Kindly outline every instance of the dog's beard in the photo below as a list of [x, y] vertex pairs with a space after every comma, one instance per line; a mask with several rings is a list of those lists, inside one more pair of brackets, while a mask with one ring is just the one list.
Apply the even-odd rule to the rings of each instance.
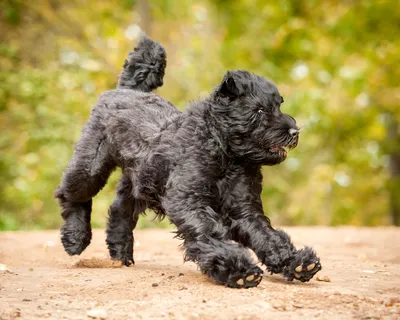
[[276, 153], [281, 159], [282, 157], [282, 161], [286, 159], [288, 150], [294, 149], [298, 144], [299, 139], [298, 135], [294, 136], [289, 136], [287, 134], [283, 141], [275, 144], [271, 143], [272, 146], [269, 148], [269, 152], [274, 153]]
[[287, 158], [287, 154], [289, 150], [294, 149], [298, 144], [299, 139], [298, 135], [296, 136], [292, 136], [288, 134], [282, 134], [280, 135], [275, 135], [272, 137], [270, 136], [260, 144], [261, 149], [259, 153], [257, 152], [253, 155], [253, 159], [258, 162], [264, 165], [274, 165], [278, 164], [282, 162]]

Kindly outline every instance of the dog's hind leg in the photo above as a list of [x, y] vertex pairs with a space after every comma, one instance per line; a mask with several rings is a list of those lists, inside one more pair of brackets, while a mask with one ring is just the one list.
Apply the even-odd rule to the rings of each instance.
[[64, 174], [60, 185], [55, 192], [55, 197], [59, 199], [59, 203], [62, 209], [61, 214], [65, 222], [61, 229], [61, 241], [67, 253], [71, 255], [79, 255], [90, 243], [92, 234], [91, 230], [90, 221], [92, 199], [105, 185], [109, 176], [116, 166], [114, 161], [109, 154], [104, 138], [102, 130], [92, 130], [89, 124], [84, 129], [83, 134], [76, 146], [74, 154]]
[[140, 214], [146, 210], [147, 206], [147, 201], [133, 198], [132, 187], [132, 182], [128, 176], [124, 175], [121, 179], [118, 186], [116, 199], [110, 207], [108, 223], [106, 232], [107, 236], [106, 242], [108, 246], [109, 252], [112, 259], [120, 260], [127, 266], [134, 264], [133, 253], [133, 245], [134, 243], [133, 230], [136, 226]]

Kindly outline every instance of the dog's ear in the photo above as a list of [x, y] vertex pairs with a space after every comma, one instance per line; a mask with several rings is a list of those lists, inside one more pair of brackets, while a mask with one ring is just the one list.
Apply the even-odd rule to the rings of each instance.
[[242, 94], [242, 90], [237, 80], [235, 80], [235, 76], [234, 72], [228, 71], [224, 77], [219, 89], [219, 92], [221, 95], [233, 98], [240, 96]]

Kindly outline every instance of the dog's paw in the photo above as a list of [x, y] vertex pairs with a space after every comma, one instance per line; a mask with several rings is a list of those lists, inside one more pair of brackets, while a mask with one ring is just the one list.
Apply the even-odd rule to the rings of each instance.
[[296, 253], [288, 266], [285, 267], [283, 273], [286, 278], [290, 281], [294, 280], [294, 279], [298, 280], [302, 282], [306, 282], [313, 278], [316, 273], [322, 269], [322, 267], [319, 259], [311, 248], [307, 247], [296, 252]]
[[72, 228], [66, 223], [61, 230], [61, 241], [63, 245], [66, 252], [70, 255], [80, 255], [86, 248], [90, 244], [92, 236], [92, 233], [90, 228], [82, 230], [76, 230]]
[[263, 276], [263, 272], [259, 267], [255, 266], [250, 270], [249, 270], [245, 273], [238, 273], [230, 276], [226, 284], [228, 287], [235, 288], [249, 288], [258, 286], [258, 285], [261, 281]]
[[114, 250], [110, 250], [110, 255], [112, 260], [117, 261], [121, 261], [123, 265], [127, 266], [128, 267], [135, 264], [135, 262], [133, 258], [133, 255], [128, 253], [122, 253], [122, 254], [119, 252], [116, 253]]
[[110, 259], [116, 263], [118, 262], [122, 264], [121, 265], [128, 267], [133, 265], [135, 264], [135, 260], [134, 262], [133, 258], [126, 258], [128, 257], [121, 258], [117, 258], [113, 257]]
[[122, 245], [117, 243], [113, 243], [108, 240], [107, 241], [109, 252], [111, 259], [117, 261], [121, 261], [124, 265], [128, 267], [135, 264], [133, 257], [132, 240], [133, 239], [131, 239], [124, 241], [127, 242]]
[[121, 261], [122, 261], [123, 265], [124, 265], [128, 267], [135, 264], [135, 262], [133, 258], [124, 257]]

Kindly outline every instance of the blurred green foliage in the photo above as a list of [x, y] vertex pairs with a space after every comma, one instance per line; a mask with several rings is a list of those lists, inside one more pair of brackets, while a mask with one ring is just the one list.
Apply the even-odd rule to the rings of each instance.
[[[270, 2], [261, 0], [217, 0], [191, 1], [151, 0], [149, 5], [151, 16], [151, 36], [165, 45], [169, 56], [165, 84], [157, 93], [184, 109], [188, 101], [203, 97], [219, 83], [227, 69], [246, 69], [275, 80], [285, 100], [282, 110], [295, 117], [302, 128], [300, 143], [281, 166], [264, 168], [263, 199], [265, 210], [275, 224], [343, 224], [366, 225], [390, 224], [400, 207], [400, 142], [399, 138], [400, 106], [400, 41], [400, 7], [396, 1], [350, 1], [282, 0]], [[114, 88], [124, 58], [136, 41], [139, 33], [140, 11], [136, 10], [139, 1], [123, 0], [114, 1], [74, 0], [13, 1], [2, 0], [0, 6], [0, 229], [41, 228], [57, 228], [61, 223], [58, 206], [52, 194], [73, 151], [73, 147], [98, 95], [105, 90]], [[105, 189], [94, 199], [93, 226], [105, 226], [107, 208], [112, 201], [118, 172], [111, 177]], [[139, 227], [153, 226], [151, 219], [141, 219]]]

